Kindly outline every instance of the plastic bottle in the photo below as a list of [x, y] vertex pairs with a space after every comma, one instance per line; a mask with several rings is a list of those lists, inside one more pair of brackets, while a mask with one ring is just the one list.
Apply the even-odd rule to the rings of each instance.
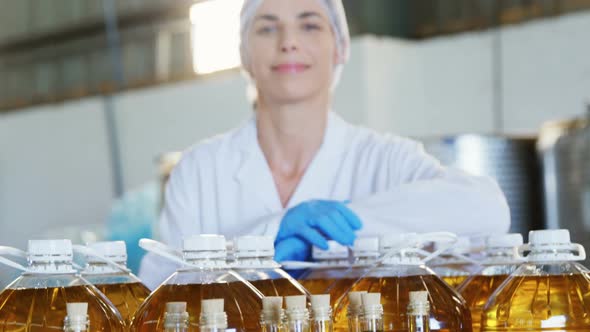
[[[431, 303], [431, 329], [435, 331], [471, 331], [471, 316], [464, 300], [448, 285], [424, 264], [441, 252], [429, 253], [422, 249], [429, 242], [443, 238], [453, 239], [454, 235], [447, 233], [437, 233], [419, 234], [411, 233], [409, 234], [395, 234], [380, 237], [380, 247], [382, 255], [380, 263], [352, 286], [351, 291], [377, 292], [382, 294], [384, 312], [383, 316], [385, 331], [407, 331], [406, 309], [409, 303], [409, 292], [414, 291], [427, 291], [433, 295]], [[336, 322], [345, 321], [348, 298], [344, 298], [336, 307]]]
[[87, 265], [82, 272], [82, 276], [100, 290], [116, 307], [128, 326], [129, 325], [133, 315], [150, 293], [149, 289], [140, 282], [140, 281], [126, 266], [127, 255], [125, 242], [121, 241], [114, 241], [112, 242], [97, 242], [88, 245], [88, 248], [82, 248], [79, 246], [74, 246], [74, 251], [79, 250], [85, 252]]
[[530, 231], [529, 236], [529, 243], [518, 248], [515, 256], [526, 259], [526, 263], [520, 265], [494, 293], [485, 306], [482, 314], [481, 331], [500, 331], [504, 332], [523, 331], [590, 331], [590, 271], [576, 261], [585, 260], [585, 252], [583, 246], [571, 243], [569, 231], [563, 230], [552, 230]]
[[349, 259], [349, 251], [347, 247], [341, 245], [335, 241], [328, 241], [329, 249], [323, 250], [316, 247], [312, 247], [312, 258], [317, 262], [314, 264], [310, 264], [310, 268], [299, 277], [299, 282], [312, 294], [321, 294], [330, 293], [332, 294], [332, 300], [337, 300], [336, 295], [331, 293], [331, 288], [337, 280], [341, 279], [346, 277], [351, 265]]
[[407, 311], [409, 332], [430, 332], [430, 307], [428, 299], [428, 292], [424, 291], [416, 291], [414, 292], [410, 292], [410, 300]]
[[67, 303], [66, 306], [67, 315], [64, 321], [64, 325], [63, 332], [83, 332], [87, 331], [89, 326], [88, 313], [88, 303]]
[[164, 315], [164, 332], [187, 332], [189, 329], [189, 315], [186, 309], [187, 305], [186, 302], [167, 302], [166, 305], [166, 311]]
[[[73, 254], [71, 242], [67, 240], [31, 240], [28, 244], [28, 251], [29, 267], [24, 267], [14, 263], [13, 267], [17, 267], [24, 272], [0, 294], [0, 331], [53, 331], [62, 329], [67, 312], [67, 302], [83, 302], [88, 304], [88, 318], [92, 323], [93, 329], [113, 332], [124, 331], [125, 325], [118, 311], [103, 294], [85, 280], [77, 275], [77, 271], [73, 267]], [[7, 263], [7, 259], [2, 256], [1, 262]]]
[[348, 300], [347, 313], [346, 315], [348, 323], [348, 330], [341, 326], [336, 325], [336, 331], [361, 332], [361, 328], [362, 304], [362, 294], [367, 293], [366, 291], [360, 291], [356, 292], [348, 292]]
[[384, 323], [383, 316], [384, 312], [383, 307], [381, 303], [381, 293], [362, 293], [361, 296], [362, 305], [361, 326], [361, 331], [366, 332], [384, 332]]
[[228, 327], [227, 315], [224, 311], [224, 299], [208, 299], [201, 301], [201, 312], [199, 324], [200, 332], [224, 332]]
[[448, 284], [455, 289], [472, 275], [478, 272], [481, 268], [478, 262], [470, 258], [471, 243], [469, 238], [465, 237], [459, 237], [455, 243], [449, 248], [447, 243], [444, 241], [436, 241], [434, 244], [434, 249], [437, 250], [447, 248], [441, 255], [428, 263], [429, 267]]
[[[377, 237], [365, 237], [356, 239], [352, 248], [353, 262], [346, 271], [344, 276], [333, 281], [326, 291], [330, 293], [332, 298], [332, 305], [334, 305], [340, 301], [343, 296], [345, 296], [355, 282], [365, 275], [369, 270], [377, 264], [380, 255], [379, 250], [379, 241]], [[346, 326], [346, 321], [336, 323]]]
[[458, 291], [465, 300], [471, 311], [473, 328], [473, 332], [479, 332], [482, 311], [484, 306], [492, 294], [523, 261], [514, 257], [514, 249], [523, 244], [523, 239], [521, 234], [516, 233], [512, 234], [502, 234], [489, 236], [486, 242], [486, 248], [484, 253], [484, 257], [480, 262], [483, 267], [481, 271], [467, 279], [465, 282], [458, 287]]
[[288, 332], [310, 332], [309, 312], [306, 307], [306, 297], [299, 295], [297, 296], [288, 296], [284, 298], [286, 307], [285, 314], [285, 322], [286, 328]]
[[[274, 254], [274, 245], [272, 237], [262, 236], [244, 236], [236, 238], [233, 242], [233, 255], [235, 259], [231, 265], [232, 269], [236, 271], [240, 276], [247, 280], [265, 296], [276, 296], [307, 295], [305, 288], [301, 285], [287, 273], [281, 269], [279, 264], [273, 260]], [[240, 283], [233, 283], [234, 286], [242, 287], [244, 285]], [[236, 289], [237, 293], [242, 290]]]
[[333, 324], [332, 309], [330, 303], [330, 294], [322, 294], [320, 295], [312, 295], [310, 303], [311, 303], [311, 320], [312, 332], [333, 332]]
[[270, 296], [262, 298], [262, 307], [261, 322], [262, 332], [285, 332], [284, 322], [284, 313], [282, 307], [283, 297], [277, 296]]
[[[131, 331], [161, 331], [164, 322], [162, 314], [165, 310], [165, 304], [169, 302], [186, 302], [191, 326], [198, 326], [201, 312], [201, 300], [214, 298], [224, 299], [226, 312], [229, 326], [242, 331], [260, 331], [260, 324], [261, 304], [263, 295], [237, 273], [229, 268], [226, 262], [226, 245], [224, 236], [214, 235], [196, 235], [183, 240], [183, 247], [182, 258], [178, 253], [162, 244], [152, 240], [142, 239], [139, 244], [144, 248], [178, 263], [183, 265], [156, 289], [144, 302], [137, 311], [131, 325]], [[244, 283], [236, 287], [234, 283]], [[239, 293], [234, 292], [236, 288], [240, 289]]]

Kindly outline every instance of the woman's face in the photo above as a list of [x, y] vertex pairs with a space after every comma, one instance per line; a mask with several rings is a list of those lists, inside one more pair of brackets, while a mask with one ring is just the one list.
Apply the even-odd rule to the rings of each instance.
[[325, 9], [318, 0], [264, 0], [256, 12], [252, 25], [248, 33], [248, 55], [249, 62], [246, 69], [255, 81], [260, 99], [281, 103], [295, 103], [322, 94], [329, 94], [332, 82], [335, 65], [341, 62], [339, 56], [330, 22]]

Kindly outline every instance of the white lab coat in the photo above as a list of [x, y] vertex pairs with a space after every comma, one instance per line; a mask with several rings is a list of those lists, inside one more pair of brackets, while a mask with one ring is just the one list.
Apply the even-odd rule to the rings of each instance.
[[[390, 135], [381, 135], [365, 128], [350, 125], [334, 113], [330, 112], [324, 140], [319, 150], [302, 178], [287, 207], [283, 208], [268, 165], [258, 143], [255, 117], [231, 132], [199, 143], [184, 153], [181, 161], [172, 173], [166, 191], [166, 203], [161, 217], [160, 228], [162, 241], [175, 248], [181, 248], [182, 238], [189, 235], [211, 233], [224, 235], [228, 238], [245, 234], [276, 236], [283, 215], [287, 209], [310, 199], [351, 200], [350, 208], [360, 217], [364, 225], [358, 235], [377, 235], [385, 233], [406, 232], [448, 231], [466, 235], [473, 234], [507, 232], [510, 223], [509, 210], [505, 199], [497, 184], [489, 178], [468, 175], [462, 172], [442, 167], [438, 161], [424, 152], [421, 144], [408, 139]], [[140, 277], [152, 289], [174, 271], [174, 266], [148, 253], [141, 264]]]

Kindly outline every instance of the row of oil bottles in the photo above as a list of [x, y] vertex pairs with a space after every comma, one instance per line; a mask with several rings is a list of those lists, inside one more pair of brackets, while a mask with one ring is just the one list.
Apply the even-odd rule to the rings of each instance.
[[[73, 245], [67, 240], [30, 240], [27, 253], [14, 248], [0, 247], [0, 263], [22, 271], [21, 275], [0, 293], [0, 331], [207, 331], [322, 332], [341, 331], [360, 332], [407, 331], [590, 331], [590, 271], [577, 262], [585, 259], [584, 247], [571, 243], [568, 230], [530, 231], [528, 245], [519, 234], [494, 235], [487, 238], [485, 248], [480, 255], [470, 255], [454, 234], [440, 233], [383, 235], [379, 238], [359, 238], [351, 248], [340, 247], [332, 243], [327, 251], [313, 249], [314, 262], [283, 262], [286, 269], [306, 269], [298, 280], [293, 279], [273, 259], [274, 251], [272, 238], [255, 236], [238, 237], [229, 247], [223, 236], [199, 235], [184, 239], [181, 252], [152, 240], [142, 239], [139, 246], [180, 265], [177, 271], [151, 293], [125, 266], [126, 252], [123, 242], [104, 242], [85, 246]], [[74, 252], [85, 257], [85, 267], [74, 262]], [[7, 257], [27, 258], [27, 266]]]

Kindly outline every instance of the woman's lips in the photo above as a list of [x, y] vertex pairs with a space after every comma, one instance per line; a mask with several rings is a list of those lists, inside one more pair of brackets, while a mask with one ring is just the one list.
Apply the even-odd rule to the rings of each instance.
[[284, 64], [280, 64], [272, 67], [272, 70], [276, 72], [283, 73], [300, 73], [308, 69], [310, 66], [305, 64], [297, 63], [286, 63]]

